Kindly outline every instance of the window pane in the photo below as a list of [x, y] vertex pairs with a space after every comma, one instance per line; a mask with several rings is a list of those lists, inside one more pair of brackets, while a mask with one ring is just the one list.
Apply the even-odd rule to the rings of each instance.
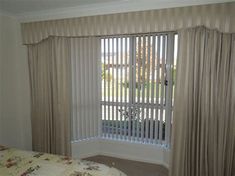
[[101, 42], [101, 46], [102, 56], [101, 60], [102, 66], [102, 101], [117, 102], [129, 102], [129, 88], [130, 84], [129, 80], [130, 68], [130, 38], [128, 37], [126, 38], [112, 38], [102, 39]]
[[169, 141], [171, 125], [168, 121], [172, 116], [172, 100], [175, 82], [177, 46], [178, 40], [177, 35], [170, 33], [165, 34], [153, 34], [122, 37], [109, 37], [101, 40], [102, 48], [102, 104], [102, 128], [104, 137], [108, 137], [133, 141], [164, 144]]

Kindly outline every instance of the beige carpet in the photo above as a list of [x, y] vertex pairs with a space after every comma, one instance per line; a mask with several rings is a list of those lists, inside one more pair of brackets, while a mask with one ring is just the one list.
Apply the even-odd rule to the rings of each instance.
[[106, 164], [104, 165], [112, 166], [120, 170], [125, 173], [129, 176], [168, 176], [168, 169], [164, 167], [159, 165], [146, 163], [122, 159], [111, 157], [98, 155], [93, 157], [85, 158], [85, 160], [93, 161], [99, 163]]

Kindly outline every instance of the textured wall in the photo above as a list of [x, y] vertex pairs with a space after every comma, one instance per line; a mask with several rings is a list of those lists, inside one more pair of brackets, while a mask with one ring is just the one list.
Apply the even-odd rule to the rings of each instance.
[[0, 15], [0, 34], [1, 38], [0, 43], [0, 48], [1, 53], [0, 58], [0, 67], [1, 72], [0, 83], [0, 89], [1, 93], [0, 100], [0, 112], [1, 116], [0, 121], [0, 144], [16, 147], [24, 149], [31, 149], [31, 135], [30, 112], [30, 94], [29, 89], [27, 56], [26, 47], [22, 46], [21, 41], [20, 25], [17, 20], [12, 17]]

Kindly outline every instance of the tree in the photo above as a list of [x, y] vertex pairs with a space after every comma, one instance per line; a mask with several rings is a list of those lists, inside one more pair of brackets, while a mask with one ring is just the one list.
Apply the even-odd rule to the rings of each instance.
[[[151, 43], [148, 42], [148, 38], [146, 38], [145, 42], [145, 46], [144, 43], [143, 37], [141, 37], [141, 39], [142, 40], [138, 41], [140, 38], [137, 39], [136, 44], [136, 80], [139, 81], [137, 80], [141, 81], [136, 83], [138, 84], [142, 84], [146, 82], [148, 78], [148, 69], [150, 70], [149, 72], [151, 76], [152, 72], [152, 65], [154, 61], [156, 67], [156, 61], [157, 61], [156, 57], [158, 57], [155, 55], [154, 59], [153, 56], [153, 47]], [[140, 42], [140, 46], [139, 47], [139, 42]], [[148, 45], [150, 44], [150, 46]], [[139, 80], [138, 78], [139, 76]]]
[[102, 74], [101, 72], [102, 80], [106, 79], [105, 80], [110, 82], [111, 81], [113, 80], [113, 76], [111, 72], [109, 73], [107, 72], [108, 68], [108, 65], [106, 65], [102, 63]]

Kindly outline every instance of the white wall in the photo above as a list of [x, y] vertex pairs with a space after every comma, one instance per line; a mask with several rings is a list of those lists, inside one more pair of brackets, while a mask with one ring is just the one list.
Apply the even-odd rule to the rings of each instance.
[[98, 155], [99, 155], [101, 150], [100, 146], [101, 148], [100, 140], [98, 139], [88, 139], [90, 140], [85, 140], [74, 142], [72, 142], [72, 155], [74, 158], [78, 158], [79, 159], [88, 157]]
[[1, 38], [0, 43], [0, 68], [1, 72], [0, 77], [0, 129], [0, 144], [16, 147], [24, 149], [31, 149], [31, 135], [30, 112], [30, 103], [29, 80], [28, 71], [27, 56], [27, 52], [26, 47], [21, 45], [21, 38], [20, 25], [18, 21], [14, 18], [6, 15], [0, 15], [0, 34]]
[[1, 85], [2, 81], [2, 57], [3, 59], [2, 54], [2, 43], [3, 45], [2, 38], [2, 25], [3, 25], [2, 21], [2, 17], [0, 14], [0, 141], [2, 141], [2, 129], [1, 131], [2, 127], [2, 122], [1, 124], [2, 120], [2, 85], [1, 87], [2, 83]]

